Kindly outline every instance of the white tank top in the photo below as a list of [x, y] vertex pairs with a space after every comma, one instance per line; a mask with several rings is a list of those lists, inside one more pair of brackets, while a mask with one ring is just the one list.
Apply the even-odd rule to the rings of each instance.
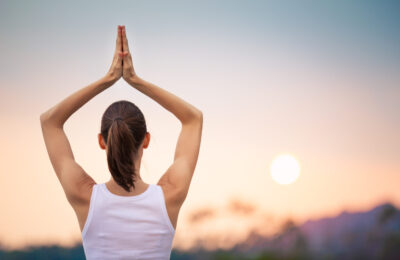
[[166, 259], [170, 259], [170, 257], [175, 230], [171, 223], [167, 211], [163, 192], [161, 186], [154, 184], [150, 184], [144, 193], [133, 196], [121, 196], [111, 193], [107, 188], [104, 182], [93, 186], [90, 202], [89, 210], [86, 222], [82, 231], [82, 242], [86, 259]]

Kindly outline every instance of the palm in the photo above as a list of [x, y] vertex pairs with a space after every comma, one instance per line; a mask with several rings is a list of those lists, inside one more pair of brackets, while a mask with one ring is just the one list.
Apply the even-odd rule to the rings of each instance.
[[134, 81], [138, 78], [135, 72], [133, 67], [132, 58], [129, 50], [128, 43], [126, 36], [125, 26], [118, 26], [118, 32], [115, 51], [113, 59], [112, 64], [107, 74], [110, 79], [115, 82], [122, 77], [126, 80]]
[[122, 49], [123, 53], [122, 54], [123, 58], [123, 62], [122, 77], [126, 80], [128, 80], [134, 78], [136, 75], [133, 65], [131, 53], [130, 54], [128, 43], [128, 39], [127, 41], [125, 26], [122, 26], [121, 39], [122, 37]]
[[118, 31], [115, 50], [112, 63], [110, 68], [107, 74], [111, 79], [111, 80], [116, 81], [120, 78], [122, 77], [122, 61], [123, 57], [122, 46], [122, 38], [121, 40], [122, 32], [122, 26], [118, 26]]

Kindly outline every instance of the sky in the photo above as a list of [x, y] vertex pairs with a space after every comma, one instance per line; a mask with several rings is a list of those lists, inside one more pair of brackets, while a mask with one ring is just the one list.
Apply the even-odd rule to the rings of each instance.
[[[13, 248], [34, 243], [57, 243], [67, 245], [80, 240], [80, 232], [76, 216], [68, 202], [49, 161], [42, 136], [39, 119], [40, 114], [81, 88], [103, 77], [110, 67], [114, 50], [117, 25], [125, 25], [135, 70], [142, 78], [170, 91], [202, 110], [204, 115], [203, 132], [199, 157], [188, 195], [180, 211], [174, 247], [183, 247], [198, 236], [244, 237], [250, 229], [260, 229], [268, 233], [288, 217], [298, 222], [338, 214], [342, 211], [366, 210], [380, 203], [389, 201], [400, 207], [400, 30], [400, 4], [396, 1], [100, 1], [2, 1], [0, 5], [0, 141], [2, 145], [0, 153], [0, 243]], [[135, 103], [144, 113], [151, 138], [150, 145], [143, 155], [141, 175], [146, 182], [155, 184], [173, 161], [174, 150], [180, 129], [180, 123], [173, 115], [151, 99], [134, 89], [121, 79], [113, 86], [96, 96], [69, 118], [64, 127], [76, 160], [99, 184], [110, 179], [104, 151], [100, 149], [97, 139], [102, 114], [111, 103], [123, 99]], [[280, 185], [271, 179], [269, 171], [273, 158], [282, 153], [290, 153], [300, 162], [301, 172], [297, 181], [289, 185]], [[205, 217], [212, 221], [204, 225], [198, 221]]]

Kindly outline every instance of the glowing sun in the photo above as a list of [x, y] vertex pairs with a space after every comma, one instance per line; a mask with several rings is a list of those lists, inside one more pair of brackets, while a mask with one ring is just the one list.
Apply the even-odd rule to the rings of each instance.
[[283, 185], [290, 184], [297, 180], [300, 174], [300, 167], [298, 162], [295, 157], [289, 154], [283, 154], [278, 156], [273, 160], [273, 161], [270, 167], [270, 173], [274, 181], [278, 183]]

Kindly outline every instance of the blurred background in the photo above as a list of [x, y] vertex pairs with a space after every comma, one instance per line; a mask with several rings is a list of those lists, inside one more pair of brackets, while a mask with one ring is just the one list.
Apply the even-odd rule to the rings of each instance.
[[[74, 92], [104, 76], [111, 65], [118, 25], [125, 25], [136, 72], [143, 78], [177, 95], [203, 111], [204, 123], [200, 154], [188, 196], [180, 211], [171, 259], [400, 259], [400, 3], [396, 1], [81, 1], [22, 1], [0, 0], [0, 7], [0, 182], [0, 259], [84, 259], [78, 222], [49, 161], [40, 128], [39, 115]], [[135, 103], [144, 113], [151, 136], [150, 147], [144, 152], [141, 174], [145, 182], [156, 183], [172, 162], [181, 124], [174, 116], [151, 99], [131, 87], [122, 80], [98, 95], [70, 117], [64, 127], [77, 161], [99, 184], [110, 179], [105, 152], [99, 148], [97, 137], [103, 112], [112, 102], [124, 99]], [[281, 154], [289, 154], [297, 163], [299, 176], [282, 185], [273, 174], [271, 166]], [[280, 164], [284, 170], [292, 167], [287, 163]], [[284, 180], [290, 177], [279, 171]]]

